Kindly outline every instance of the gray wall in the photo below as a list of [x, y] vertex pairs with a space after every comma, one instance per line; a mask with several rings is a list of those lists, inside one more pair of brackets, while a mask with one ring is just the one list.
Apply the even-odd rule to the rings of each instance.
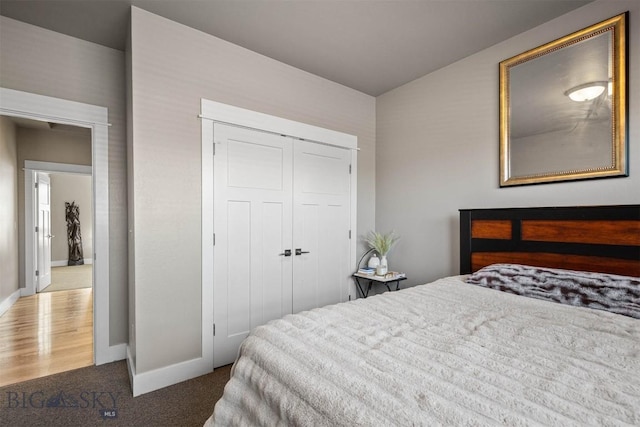
[[375, 99], [369, 96], [286, 65], [227, 42], [133, 7], [131, 28], [132, 86], [132, 129], [130, 190], [133, 194], [133, 209], [135, 269], [134, 273], [136, 372], [140, 373], [197, 357], [201, 354], [201, 176], [200, 172], [201, 146], [199, 113], [201, 97], [215, 101], [356, 135], [361, 149], [358, 161], [358, 235], [374, 226]]
[[61, 261], [68, 262], [68, 249], [66, 213], [66, 203], [75, 202], [79, 208], [83, 255], [88, 263], [92, 263], [93, 246], [92, 221], [92, 179], [91, 175], [57, 174], [50, 174], [51, 188], [51, 228], [53, 236], [51, 261]]
[[[640, 203], [640, 118], [640, 58], [638, 54], [640, 2], [599, 0], [387, 93], [377, 98], [376, 226], [380, 231], [394, 229], [403, 237], [389, 257], [390, 267], [408, 272], [408, 285], [424, 283], [441, 276], [455, 274], [459, 272], [459, 231], [458, 208], [584, 205], [603, 204], [627, 204]], [[498, 134], [498, 62], [618, 14], [630, 10], [629, 29], [629, 134], [630, 176], [626, 178], [605, 179], [505, 188], [499, 188]]]
[[109, 113], [108, 120], [112, 125], [109, 129], [109, 185], [110, 291], [110, 345], [126, 342], [128, 338], [127, 323], [127, 230], [126, 192], [125, 83], [125, 56], [122, 52], [0, 16], [0, 86], [7, 88], [107, 107]]
[[10, 296], [19, 289], [18, 258], [18, 187], [17, 180], [18, 172], [16, 134], [15, 125], [8, 119], [0, 116], [0, 303]]

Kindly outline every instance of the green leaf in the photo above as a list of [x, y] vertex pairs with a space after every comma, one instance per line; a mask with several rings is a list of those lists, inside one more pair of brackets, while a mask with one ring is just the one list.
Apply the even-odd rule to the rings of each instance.
[[368, 235], [365, 240], [369, 245], [372, 248], [378, 252], [382, 256], [386, 256], [393, 246], [400, 238], [392, 231], [386, 234], [379, 233], [375, 231], [370, 231]]

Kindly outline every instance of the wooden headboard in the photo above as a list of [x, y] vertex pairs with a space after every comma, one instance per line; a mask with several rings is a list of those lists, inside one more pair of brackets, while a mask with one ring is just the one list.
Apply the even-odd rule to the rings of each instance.
[[640, 277], [640, 205], [623, 205], [619, 206], [601, 206], [477, 209], [460, 209], [460, 274], [467, 274], [494, 263], [515, 263], [546, 267], [601, 272]]

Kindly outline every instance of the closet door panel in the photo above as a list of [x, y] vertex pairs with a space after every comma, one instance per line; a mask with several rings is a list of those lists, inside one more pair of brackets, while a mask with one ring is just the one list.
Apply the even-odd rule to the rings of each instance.
[[214, 341], [214, 366], [220, 366], [233, 362], [237, 354], [238, 346], [253, 328], [291, 312], [292, 257], [281, 256], [285, 249], [291, 249], [292, 195], [291, 140], [277, 135], [219, 124], [214, 124], [215, 151], [214, 162], [214, 231], [216, 238], [214, 249], [214, 322], [216, 326]]
[[249, 331], [251, 326], [250, 306], [251, 286], [251, 272], [245, 266], [250, 265], [251, 241], [250, 225], [251, 219], [251, 203], [247, 201], [227, 201], [227, 218], [228, 218], [226, 238], [226, 250], [228, 254], [228, 263], [226, 267], [227, 287], [228, 327], [227, 333], [230, 338], [240, 335], [244, 338]]
[[[235, 139], [228, 146], [228, 160], [229, 164], [228, 173], [228, 185], [231, 187], [258, 190], [266, 190], [283, 191], [283, 172], [284, 162], [288, 160], [283, 158], [284, 154], [282, 147], [272, 146], [261, 143]], [[272, 135], [264, 134], [265, 136], [273, 137]]]
[[[262, 205], [263, 212], [261, 228], [264, 236], [261, 240], [260, 257], [263, 260], [259, 274], [263, 279], [263, 301], [257, 305], [262, 312], [260, 318], [263, 323], [279, 318], [286, 314], [291, 313], [291, 260], [281, 255], [283, 248], [291, 248], [291, 241], [285, 241], [286, 238], [291, 236], [290, 225], [290, 212], [285, 215], [284, 209], [290, 209], [290, 205], [279, 202], [267, 202]], [[289, 219], [285, 225], [285, 218]]]
[[294, 258], [293, 311], [297, 312], [346, 300], [349, 277], [349, 254], [350, 176], [349, 172], [350, 156], [349, 150], [303, 141], [295, 141], [294, 148], [294, 248], [300, 249], [302, 253]]
[[319, 294], [318, 306], [322, 306], [333, 303], [346, 300], [347, 290], [349, 278], [352, 272], [349, 266], [349, 242], [348, 235], [349, 213], [348, 207], [344, 205], [327, 205], [325, 209], [326, 224], [327, 232], [323, 243], [326, 245], [325, 250], [322, 251], [323, 257], [320, 261], [320, 265], [334, 266], [332, 268], [322, 269], [321, 278], [322, 276], [321, 288], [325, 291]]
[[297, 205], [294, 216], [296, 224], [295, 231], [295, 248], [308, 253], [294, 256], [293, 303], [293, 313], [318, 307], [319, 292], [322, 281], [320, 266], [322, 257], [321, 242], [322, 238], [321, 234], [322, 230], [320, 218], [322, 213], [320, 204], [302, 203]]

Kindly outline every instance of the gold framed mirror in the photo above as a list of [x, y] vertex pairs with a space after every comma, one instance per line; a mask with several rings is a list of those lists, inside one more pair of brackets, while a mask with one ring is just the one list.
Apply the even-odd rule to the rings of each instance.
[[628, 176], [627, 146], [626, 51], [626, 12], [541, 46], [500, 62], [500, 187], [508, 186], [605, 177]]

